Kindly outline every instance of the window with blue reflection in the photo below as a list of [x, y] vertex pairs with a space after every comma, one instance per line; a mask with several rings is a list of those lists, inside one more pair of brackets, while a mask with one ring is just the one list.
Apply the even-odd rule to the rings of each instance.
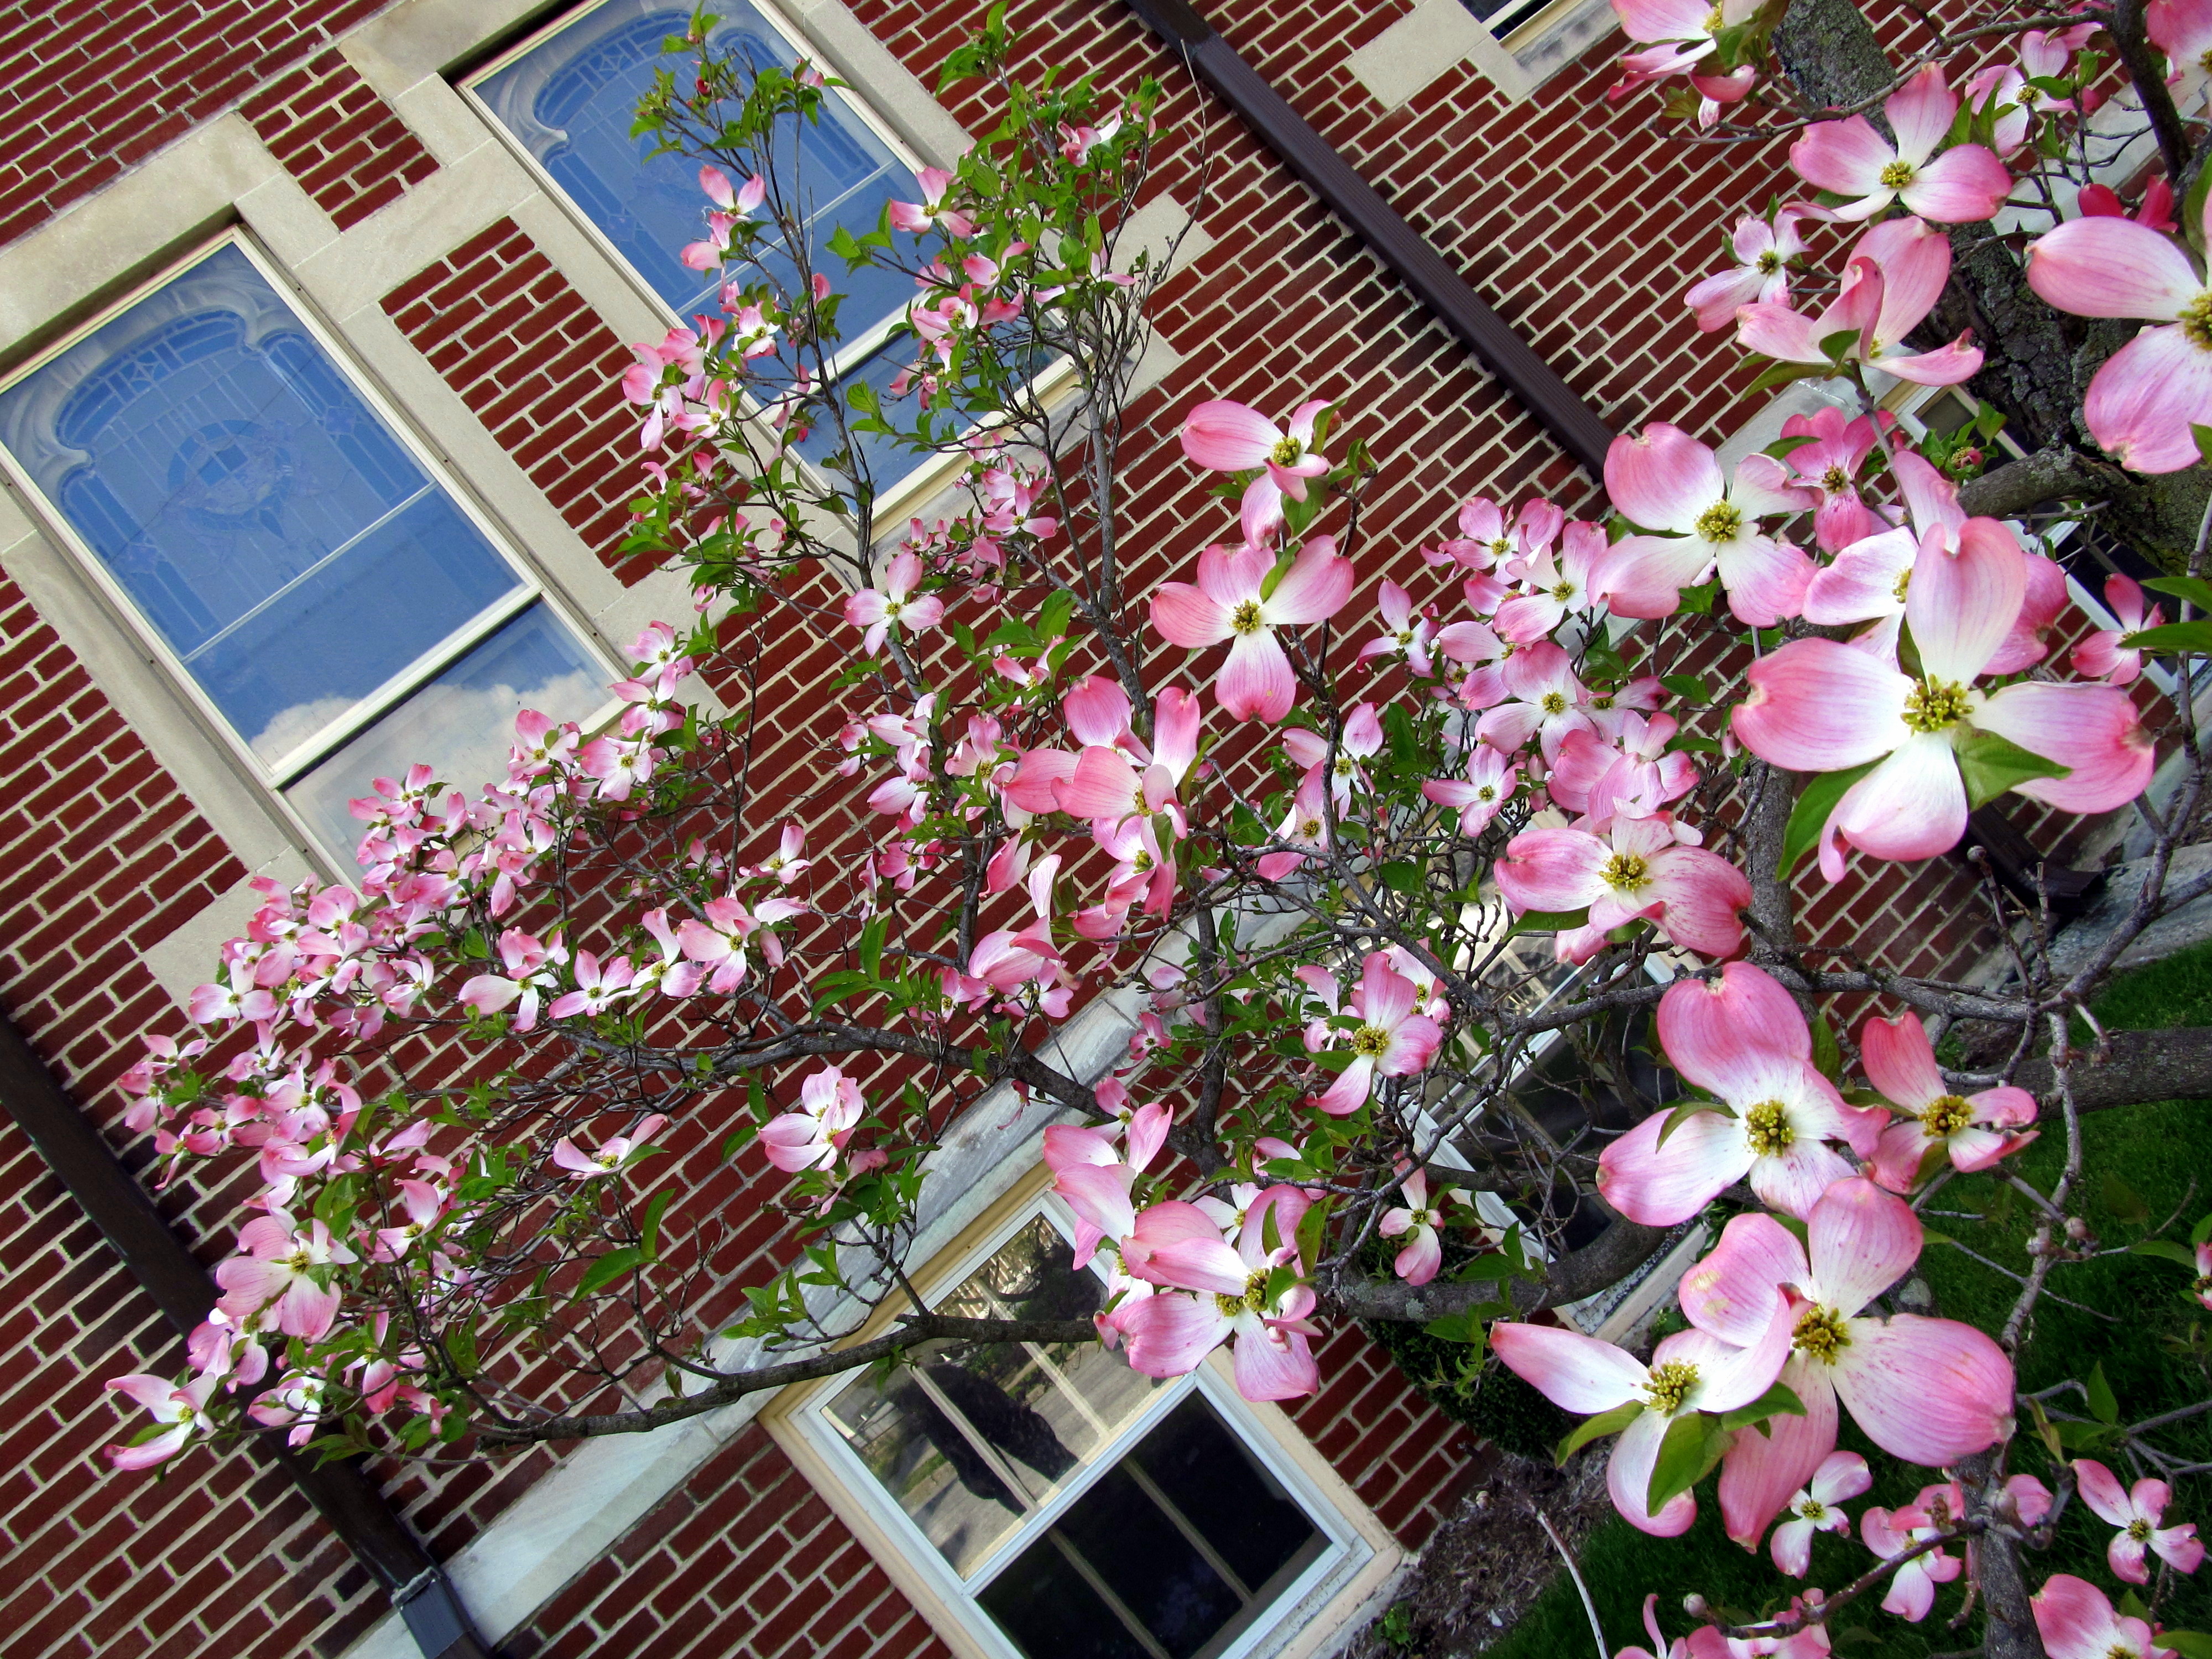
[[[0, 392], [0, 440], [276, 784], [283, 785], [331, 754], [360, 751], [364, 725], [420, 682], [448, 674], [511, 616], [538, 614], [586, 662], [582, 644], [531, 598], [529, 586], [398, 441], [242, 251], [228, 244]], [[417, 721], [418, 759], [440, 763], [456, 754], [453, 736]], [[349, 820], [319, 824], [330, 846], [349, 848], [357, 838]], [[340, 769], [358, 794], [375, 775]], [[574, 718], [596, 700], [571, 698], [558, 713]]]
[[[672, 152], [652, 156], [653, 138], [630, 136], [637, 109], [659, 70], [684, 61], [662, 53], [663, 41], [690, 31], [691, 13], [665, 0], [607, 0], [555, 32], [474, 85], [483, 102], [656, 293], [681, 317], [715, 312], [720, 281], [683, 266], [679, 250], [704, 235], [707, 204], [697, 185], [697, 163]], [[826, 246], [840, 226], [859, 235], [876, 229], [887, 199], [921, 200], [919, 180], [848, 103], [834, 93], [823, 100], [819, 122], [795, 124], [797, 170], [790, 183], [811, 215], [810, 267], [827, 273], [845, 296], [839, 316], [847, 344], [902, 312], [915, 289], [904, 275], [870, 266], [850, 274]], [[794, 66], [799, 58], [787, 40], [745, 0], [729, 0], [710, 43], [752, 64]], [[860, 443], [878, 484], [907, 470], [893, 440], [871, 435]], [[882, 389], [911, 351], [909, 342], [846, 369]], [[817, 465], [836, 446], [836, 425], [824, 422], [797, 447]], [[769, 269], [788, 289], [794, 269], [787, 256], [770, 254]]]

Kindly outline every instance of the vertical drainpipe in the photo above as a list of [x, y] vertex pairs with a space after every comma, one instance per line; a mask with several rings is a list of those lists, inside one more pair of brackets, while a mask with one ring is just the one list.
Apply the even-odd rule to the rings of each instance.
[[[219, 1294], [207, 1273], [167, 1224], [135, 1177], [121, 1164], [90, 1120], [78, 1109], [9, 1018], [0, 1017], [0, 1103], [177, 1331], [186, 1335], [202, 1322]], [[254, 1450], [278, 1465], [397, 1605], [425, 1659], [489, 1659], [442, 1571], [355, 1459], [319, 1463], [292, 1450], [274, 1433], [253, 1437]]]

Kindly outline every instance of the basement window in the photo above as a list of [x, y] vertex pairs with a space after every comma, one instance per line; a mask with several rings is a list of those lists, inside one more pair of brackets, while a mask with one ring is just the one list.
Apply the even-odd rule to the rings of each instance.
[[215, 731], [340, 870], [349, 867], [362, 830], [347, 802], [419, 761], [464, 789], [504, 778], [514, 714], [526, 705], [562, 719], [588, 720], [605, 701], [606, 668], [524, 562], [513, 556], [316, 330], [285, 300], [245, 241], [234, 236], [69, 340], [0, 392], [0, 450], [58, 520], [64, 541]]
[[[953, 1613], [976, 1648], [1003, 1659], [1235, 1659], [1266, 1652], [1310, 1623], [1311, 1611], [1344, 1585], [1373, 1552], [1353, 1528], [1282, 1453], [1211, 1364], [1181, 1380], [1152, 1381], [1097, 1344], [980, 1346], [939, 1341], [889, 1373], [863, 1372], [812, 1400], [798, 1413], [798, 1427]], [[1002, 1234], [936, 1304], [940, 1312], [983, 1317], [1085, 1318], [1104, 1306], [1105, 1282], [1095, 1269], [1074, 1267], [1066, 1222], [1049, 1200]]]
[[[664, 41], [689, 33], [692, 11], [664, 0], [607, 0], [570, 15], [473, 76], [465, 87], [527, 161], [672, 323], [718, 313], [720, 278], [683, 265], [679, 250], [704, 235], [708, 204], [697, 183], [698, 162], [672, 152], [653, 155], [654, 139], [630, 134], [638, 106], [661, 73], [683, 71], [684, 58], [663, 54]], [[809, 269], [827, 274], [844, 296], [838, 318], [845, 337], [830, 368], [842, 382], [864, 381], [882, 395], [912, 352], [889, 339], [915, 290], [909, 277], [873, 266], [849, 273], [827, 245], [840, 228], [858, 235], [876, 230], [887, 200], [921, 200], [915, 159], [852, 93], [831, 90], [815, 124], [793, 123], [780, 158], [791, 173], [785, 184], [810, 204], [816, 234], [805, 258]], [[803, 54], [799, 37], [764, 9], [743, 0], [726, 0], [709, 42], [757, 66], [795, 67]], [[858, 440], [878, 491], [913, 468], [915, 458], [880, 434]], [[821, 422], [796, 447], [817, 465], [838, 441], [835, 423]], [[763, 261], [781, 284], [790, 289], [798, 265], [788, 253]], [[901, 247], [912, 252], [915, 240], [900, 235]]]

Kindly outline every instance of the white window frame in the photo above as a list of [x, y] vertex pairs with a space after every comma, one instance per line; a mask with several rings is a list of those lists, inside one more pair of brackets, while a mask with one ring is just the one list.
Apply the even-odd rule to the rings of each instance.
[[[1081, 1473], [1022, 1519], [963, 1579], [857, 1456], [828, 1415], [828, 1407], [854, 1380], [848, 1376], [816, 1390], [786, 1419], [842, 1489], [900, 1553], [905, 1566], [922, 1575], [937, 1601], [953, 1614], [976, 1651], [995, 1659], [1025, 1659], [975, 1597], [994, 1577], [1037, 1540], [1040, 1529], [1072, 1505], [1194, 1392], [1204, 1398], [1237, 1439], [1298, 1505], [1325, 1541], [1321, 1553], [1214, 1659], [1249, 1659], [1277, 1650], [1306, 1627], [1314, 1614], [1356, 1578], [1376, 1554], [1374, 1547], [1332, 1498], [1287, 1456], [1237, 1394], [1218, 1352], [1208, 1363], [1165, 1387], [1107, 1444], [1084, 1462]], [[980, 1241], [926, 1279], [932, 1295], [953, 1289], [1041, 1215], [1066, 1238], [1072, 1237], [1075, 1219], [1058, 1198], [1047, 1192], [1022, 1205]]]
[[[688, 320], [659, 294], [527, 149], [477, 90], [482, 82], [600, 10], [607, 0], [585, 0], [455, 80], [455, 89], [546, 197], [590, 244], [651, 313], [670, 327], [688, 325]], [[886, 523], [897, 523], [903, 507], [931, 489], [953, 458], [913, 456], [913, 465], [895, 478], [877, 480], [874, 511]], [[846, 89], [830, 88], [909, 170], [918, 173], [927, 163], [849, 82]], [[839, 380], [877, 353], [905, 316], [896, 311], [841, 344], [832, 361]], [[750, 4], [797, 55], [835, 72], [817, 46], [784, 15], [775, 0], [749, 0]], [[795, 457], [808, 471], [834, 488], [846, 488], [842, 480], [823, 475], [803, 457]], [[760, 405], [747, 393], [742, 404], [748, 416], [758, 416]]]
[[[595, 629], [573, 612], [565, 598], [526, 558], [323, 320], [299, 289], [244, 228], [234, 226], [137, 284], [0, 379], [0, 391], [16, 385], [141, 302], [228, 247], [237, 248], [368, 409], [515, 575], [519, 586], [399, 670], [273, 764], [257, 755], [68, 518], [4, 445], [0, 445], [0, 466], [55, 540], [238, 768], [254, 781], [302, 844], [319, 851], [334, 872], [353, 868], [355, 848], [331, 846], [285, 793], [322, 763], [533, 604], [545, 604], [610, 681], [617, 678]], [[581, 723], [588, 728], [604, 723], [620, 706], [610, 693]], [[465, 789], [494, 780], [447, 781]]]

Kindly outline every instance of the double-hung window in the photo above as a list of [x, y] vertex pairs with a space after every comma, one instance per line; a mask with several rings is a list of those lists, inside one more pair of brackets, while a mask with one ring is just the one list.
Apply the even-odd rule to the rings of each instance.
[[[605, 0], [557, 23], [473, 78], [465, 88], [673, 319], [716, 313], [720, 276], [686, 268], [678, 252], [702, 235], [706, 201], [697, 182], [697, 163], [672, 152], [653, 155], [653, 138], [630, 134], [638, 107], [659, 71], [684, 61], [662, 53], [665, 40], [689, 33], [690, 9], [665, 0]], [[839, 315], [844, 336], [833, 368], [843, 384], [863, 380], [882, 394], [902, 364], [888, 336], [915, 291], [909, 277], [869, 265], [848, 275], [827, 245], [840, 227], [859, 235], [876, 229], [885, 201], [921, 199], [915, 162], [849, 93], [831, 91], [816, 123], [795, 123], [776, 146], [785, 185], [810, 214], [809, 267], [827, 273], [844, 295]], [[766, 10], [744, 0], [725, 0], [708, 45], [754, 65], [793, 67], [802, 56], [793, 36]], [[879, 435], [860, 441], [878, 490], [913, 465], [911, 457]], [[834, 423], [822, 422], [797, 447], [817, 464], [838, 442]], [[763, 263], [788, 288], [794, 266], [787, 252], [771, 252]]]
[[0, 392], [0, 449], [53, 512], [93, 577], [123, 610], [246, 767], [274, 792], [342, 870], [361, 836], [347, 802], [417, 762], [463, 789], [504, 777], [514, 713], [527, 705], [562, 719], [588, 720], [605, 702], [609, 672], [535, 580], [377, 404], [239, 240], [232, 238], [52, 355]]
[[[1370, 1553], [1349, 1524], [1267, 1442], [1231, 1389], [1205, 1367], [1187, 1378], [1157, 1382], [1097, 1344], [978, 1346], [930, 1343], [888, 1375], [863, 1374], [807, 1402], [799, 1427], [933, 1582], [980, 1648], [1012, 1659], [1227, 1659], [1273, 1644], [1296, 1627], [1295, 1611], [1328, 1595]], [[1103, 1309], [1106, 1286], [1094, 1268], [1077, 1268], [1060, 1218], [1051, 1207], [1030, 1211], [937, 1305], [940, 1312], [976, 1317], [1082, 1319]]]

